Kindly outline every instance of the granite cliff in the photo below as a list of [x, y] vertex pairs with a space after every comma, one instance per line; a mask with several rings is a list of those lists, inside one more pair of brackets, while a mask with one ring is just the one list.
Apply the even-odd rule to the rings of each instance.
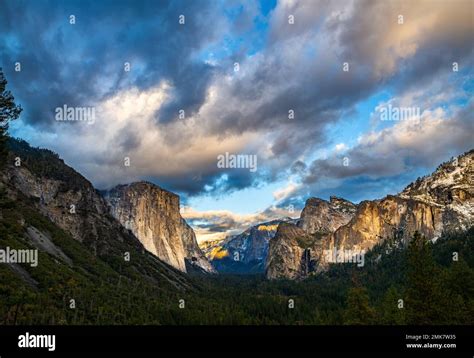
[[265, 269], [265, 263], [268, 253], [270, 239], [271, 241], [275, 235], [278, 227], [281, 222], [297, 222], [293, 219], [289, 218], [283, 218], [283, 219], [260, 223], [249, 228], [243, 232], [237, 235], [230, 236], [222, 240], [217, 240], [205, 243], [201, 246], [207, 257], [219, 272], [228, 273], [263, 273]]
[[[58, 268], [72, 267], [79, 273], [85, 273], [91, 277], [95, 277], [105, 270], [118, 277], [124, 276], [124, 282], [130, 283], [134, 274], [142, 279], [162, 287], [171, 286], [171, 289], [189, 289], [191, 285], [185, 275], [155, 256], [148, 253], [140, 241], [116, 219], [111, 215], [106, 201], [87, 179], [66, 164], [57, 154], [45, 149], [33, 148], [23, 140], [8, 139], [8, 157], [0, 177], [0, 189], [5, 197], [14, 202], [17, 208], [19, 232], [24, 231], [25, 243], [51, 255], [57, 261]], [[69, 239], [80, 244], [66, 244]], [[68, 246], [65, 252], [63, 245]], [[22, 279], [27, 276], [23, 272]]]
[[137, 237], [147, 250], [180, 271], [187, 272], [187, 267], [196, 267], [206, 272], [216, 272], [202, 252], [198, 245], [194, 231], [180, 215], [180, 205], [179, 196], [163, 189], [156, 185], [148, 182], [136, 182], [126, 185], [119, 185], [108, 191], [102, 192], [109, 205], [111, 214], [126, 228], [130, 230]]
[[332, 253], [343, 252], [356, 256], [363, 254], [385, 240], [396, 240], [402, 245], [406, 245], [416, 231], [434, 241], [444, 233], [467, 230], [474, 225], [474, 150], [440, 165], [433, 174], [419, 179], [409, 185], [398, 195], [389, 195], [379, 200], [363, 201], [356, 205], [339, 198], [332, 198], [329, 202], [316, 198], [308, 199], [298, 224], [291, 227], [287, 224], [279, 226], [274, 240], [270, 241], [269, 253], [266, 264], [266, 276], [271, 279], [278, 278], [303, 278], [327, 268], [328, 264], [334, 262]]

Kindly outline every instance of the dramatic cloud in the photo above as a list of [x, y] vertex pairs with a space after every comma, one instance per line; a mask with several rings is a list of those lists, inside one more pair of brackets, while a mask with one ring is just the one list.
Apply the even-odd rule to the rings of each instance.
[[[474, 53], [472, 1], [364, 1], [278, 1], [273, 8], [273, 2], [155, 1], [0, 1], [0, 60], [15, 96], [25, 108], [21, 121], [12, 127], [14, 133], [33, 143], [56, 151], [100, 188], [142, 179], [152, 181], [185, 197], [221, 197], [242, 189], [274, 185], [268, 194], [273, 200], [275, 210], [264, 211], [262, 220], [292, 204], [299, 210], [308, 196], [337, 194], [358, 201], [366, 195], [377, 197], [399, 188], [418, 175], [421, 170], [428, 171], [448, 157], [469, 149], [473, 131], [472, 108]], [[97, 112], [94, 124], [54, 121], [54, 109], [65, 104], [72, 106], [93, 106]], [[226, 153], [258, 156], [258, 170], [217, 168], [217, 156]], [[378, 110], [387, 107], [419, 107], [421, 115], [418, 121], [382, 122]], [[221, 211], [216, 218], [203, 218], [202, 231], [244, 227], [251, 218], [229, 221]], [[14, 71], [16, 62], [21, 63], [21, 72]], [[70, 23], [70, 15], [75, 15], [75, 24]], [[126, 158], [130, 158], [130, 166], [123, 165]], [[130, 64], [130, 72], [125, 71], [126, 62]]]
[[[208, 82], [212, 76], [212, 67], [195, 59], [199, 52], [219, 39], [219, 28], [224, 27], [222, 15], [208, 1], [174, 1], [169, 3], [162, 1], [136, 1], [132, 2], [116, 1], [68, 1], [67, 2], [41, 1], [2, 1], [0, 14], [1, 48], [0, 59], [17, 93], [17, 97], [26, 104], [25, 121], [46, 126], [54, 125], [51, 114], [56, 106], [64, 104], [80, 106], [92, 105], [116, 91], [135, 86], [145, 90], [163, 80], [171, 81], [175, 92], [173, 97], [163, 109], [160, 120], [170, 121], [171, 111], [179, 101], [179, 107], [191, 113], [204, 101]], [[13, 72], [13, 66], [18, 61], [22, 66], [21, 72]], [[131, 66], [130, 73], [124, 71], [124, 65], [127, 61]], [[185, 16], [185, 25], [181, 25], [178, 21], [181, 14]], [[70, 16], [74, 16], [75, 25], [70, 23]]]
[[414, 168], [431, 168], [453, 156], [460, 154], [472, 148], [473, 144], [474, 122], [474, 101], [472, 100], [464, 107], [452, 109], [440, 107], [424, 110], [418, 118], [408, 118], [402, 121], [397, 121], [395, 125], [376, 131], [369, 132], [358, 139], [358, 144], [342, 153], [336, 149], [330, 157], [325, 159], [317, 159], [311, 163], [309, 172], [304, 179], [304, 183], [308, 184], [329, 179], [340, 179], [361, 176], [376, 178], [398, 175]]

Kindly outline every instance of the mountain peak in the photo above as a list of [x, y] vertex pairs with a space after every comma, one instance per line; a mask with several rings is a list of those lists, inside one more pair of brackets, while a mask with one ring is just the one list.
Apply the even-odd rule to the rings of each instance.
[[215, 272], [205, 257], [199, 247], [193, 230], [180, 215], [180, 199], [178, 195], [163, 189], [157, 185], [146, 181], [141, 181], [123, 185], [119, 185], [103, 193], [109, 205], [112, 215], [125, 227], [133, 232], [148, 251], [179, 270], [186, 272], [189, 265], [198, 266], [198, 268], [208, 272]]
[[109, 190], [102, 191], [105, 194], [115, 191], [125, 190], [144, 191], [150, 191], [163, 192], [175, 197], [180, 198], [177, 194], [167, 190], [156, 184], [148, 181], [137, 181], [126, 184], [119, 184]]
[[322, 232], [326, 233], [335, 231], [339, 227], [349, 222], [356, 210], [357, 206], [349, 201], [332, 195], [329, 202], [319, 198], [313, 197], [307, 200], [299, 221], [297, 225], [310, 233]]
[[222, 240], [216, 240], [209, 242], [201, 243], [201, 247], [215, 266], [218, 271], [232, 273], [259, 273], [264, 272], [266, 259], [267, 259], [269, 244], [276, 234], [279, 225], [286, 223], [295, 223], [296, 220], [285, 216], [284, 218], [272, 220], [254, 225], [237, 235], [230, 236]]
[[474, 184], [474, 150], [472, 150], [441, 164], [431, 175], [429, 175], [418, 179], [406, 187], [399, 195], [401, 198], [417, 200], [425, 203], [457, 212], [467, 217], [470, 222], [474, 221]]
[[[436, 240], [443, 232], [462, 231], [472, 227], [474, 223], [474, 151], [472, 150], [437, 167], [436, 172], [417, 180], [409, 185], [399, 195], [387, 195], [384, 199], [362, 201], [357, 205], [341, 198], [331, 197], [329, 202], [318, 198], [309, 198], [298, 222], [298, 230], [290, 225], [282, 223], [270, 246], [267, 262], [267, 278], [301, 278], [310, 273], [325, 269], [327, 264], [322, 253], [326, 250], [348, 250], [355, 253], [366, 252], [385, 240], [395, 239], [407, 243], [416, 231], [431, 240]], [[311, 237], [315, 238], [314, 243], [320, 246], [309, 247]], [[312, 267], [314, 261], [318, 267]], [[301, 246], [301, 239], [305, 245]], [[315, 261], [310, 257], [317, 257]]]

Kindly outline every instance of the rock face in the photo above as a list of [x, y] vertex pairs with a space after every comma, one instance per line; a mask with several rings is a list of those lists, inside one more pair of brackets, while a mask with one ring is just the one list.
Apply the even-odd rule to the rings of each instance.
[[[138, 240], [121, 226], [122, 225], [109, 214], [107, 203], [89, 181], [64, 163], [55, 153], [46, 150], [31, 148], [27, 143], [11, 140], [12, 151], [10, 160], [2, 175], [2, 181], [12, 188], [10, 194], [14, 196], [23, 195], [31, 199], [39, 211], [62, 229], [70, 233], [72, 237], [92, 249], [95, 254], [99, 255], [107, 253], [115, 240], [133, 242]], [[21, 159], [20, 166], [14, 166], [14, 156]]]
[[[90, 272], [91, 276], [99, 274], [105, 268], [122, 276], [122, 265], [126, 264], [134, 274], [138, 274], [150, 282], [155, 283], [164, 289], [179, 290], [187, 290], [192, 288], [187, 276], [146, 251], [144, 247], [137, 238], [110, 214], [107, 202], [87, 179], [66, 164], [57, 154], [45, 149], [32, 148], [24, 141], [9, 138], [7, 163], [0, 173], [0, 190], [4, 190], [7, 197], [15, 201], [19, 208], [18, 215], [22, 215], [19, 224], [24, 225], [25, 239], [33, 246], [55, 258], [59, 264], [73, 265], [74, 269], [86, 272], [91, 270], [91, 266], [83, 266], [83, 261], [73, 261], [68, 252], [83, 255], [83, 248], [87, 249], [88, 254], [83, 257], [94, 257], [94, 262], [100, 263]], [[46, 217], [53, 224], [47, 228], [56, 227], [82, 244], [68, 248], [69, 252], [60, 247], [71, 238], [65, 238], [64, 242], [55, 242], [42, 221], [28, 222], [31, 217]], [[26, 270], [11, 266], [20, 277], [34, 286], [34, 282], [28, 279]], [[130, 259], [127, 263], [124, 259], [125, 252], [129, 254]]]
[[439, 237], [443, 229], [442, 212], [441, 208], [414, 200], [389, 195], [385, 198], [379, 201], [365, 201], [360, 203], [357, 211], [354, 217], [348, 224], [343, 226], [336, 230], [332, 236], [329, 244], [331, 249], [350, 249], [356, 251], [366, 251], [370, 249], [381, 240], [389, 238], [395, 238], [407, 241], [417, 231], [429, 238], [434, 238]]
[[213, 268], [199, 248], [194, 232], [180, 215], [180, 209], [179, 196], [148, 182], [139, 182], [126, 185], [120, 185], [102, 194], [109, 204], [112, 215], [126, 228], [132, 231], [148, 251], [182, 272], [187, 272], [186, 264], [196, 266], [207, 272], [214, 272]]
[[146, 183], [137, 183], [127, 186], [119, 186], [107, 194], [106, 199], [82, 176], [61, 162], [60, 169], [56, 168], [43, 175], [38, 175], [27, 165], [16, 167], [11, 165], [5, 173], [5, 180], [11, 183], [23, 194], [36, 199], [38, 209], [59, 227], [69, 232], [75, 239], [88, 245], [98, 254], [106, 251], [107, 243], [112, 240], [138, 239], [146, 249], [165, 262], [181, 271], [186, 272], [185, 257], [192, 265], [196, 265], [209, 272], [214, 270], [198, 247], [194, 232], [181, 217], [179, 213], [179, 197], [152, 184]]
[[281, 223], [274, 238], [270, 243], [268, 257], [266, 263], [266, 274], [267, 278], [272, 279], [284, 278], [291, 279], [300, 279], [305, 277], [317, 269], [322, 251], [321, 247], [322, 243], [321, 238], [311, 234], [291, 223]]
[[335, 247], [353, 247], [367, 250], [371, 248], [380, 240], [394, 237], [406, 242], [411, 238], [414, 232], [418, 231], [429, 239], [436, 240], [444, 232], [460, 230], [465, 230], [474, 225], [474, 150], [439, 166], [435, 172], [429, 176], [421, 178], [409, 185], [399, 195], [389, 195], [381, 200], [362, 202], [351, 222], [337, 230], [332, 237], [331, 245]]
[[313, 197], [307, 200], [299, 221], [294, 225], [290, 223], [280, 224], [274, 239], [270, 242], [268, 257], [266, 263], [266, 276], [270, 279], [283, 278], [300, 279], [323, 268], [324, 261], [323, 252], [330, 235], [340, 227], [347, 224], [355, 214], [357, 206], [349, 201], [332, 196], [329, 201]]
[[[459, 230], [464, 231], [474, 225], [474, 150], [463, 155], [439, 166], [432, 175], [419, 179], [408, 186], [399, 195], [389, 195], [381, 200], [363, 201], [357, 206], [344, 200], [335, 198], [328, 202], [314, 197], [308, 200], [298, 223], [299, 230], [285, 226], [279, 227], [274, 240], [270, 242], [270, 248], [266, 266], [266, 274], [268, 278], [302, 278], [325, 269], [331, 261], [331, 257], [328, 253], [347, 252], [351, 255], [363, 254], [382, 241], [389, 239], [397, 239], [403, 244], [407, 244], [416, 230], [433, 241], [440, 237], [442, 233]], [[311, 258], [302, 255], [303, 250], [311, 250]]]
[[347, 224], [353, 216], [356, 210], [356, 205], [344, 199], [331, 196], [329, 202], [318, 198], [311, 198], [307, 200], [299, 221], [297, 226], [310, 233], [331, 233], [341, 226]]
[[182, 238], [184, 247], [185, 257], [186, 270], [189, 271], [189, 269], [196, 269], [199, 271], [203, 271], [207, 273], [218, 273], [213, 266], [206, 257], [200, 248], [197, 241], [194, 231], [187, 223], [184, 219], [181, 219]]
[[265, 263], [268, 253], [270, 240], [275, 236], [278, 226], [281, 222], [295, 222], [295, 220], [290, 218], [285, 218], [280, 220], [275, 220], [259, 224], [251, 227], [242, 233], [222, 240], [205, 243], [201, 246], [206, 253], [206, 257], [210, 260], [218, 272], [233, 273], [263, 273], [265, 269]]
[[441, 210], [442, 214], [440, 226], [446, 230], [465, 230], [472, 226], [474, 221], [474, 150], [471, 151], [439, 166], [433, 174], [419, 179], [405, 188], [398, 196], [401, 198], [415, 200], [437, 208]]

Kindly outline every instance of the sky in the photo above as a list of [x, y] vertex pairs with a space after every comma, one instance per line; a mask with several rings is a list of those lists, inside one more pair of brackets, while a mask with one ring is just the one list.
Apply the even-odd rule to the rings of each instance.
[[[297, 217], [309, 196], [328, 199], [332, 194], [356, 202], [380, 198], [400, 191], [412, 181], [433, 171], [439, 164], [474, 147], [474, 1], [337, 0], [207, 1], [44, 1], [0, 0], [0, 64], [9, 82], [8, 87], [25, 110], [11, 126], [10, 135], [27, 140], [31, 145], [51, 149], [100, 189], [145, 179], [181, 196], [181, 213], [194, 228], [199, 240], [220, 239], [244, 230], [250, 225], [286, 216]], [[256, 169], [218, 165], [218, 158], [227, 154], [256, 158]], [[94, 114], [87, 120], [58, 120], [57, 110], [63, 108], [93, 108]]]

